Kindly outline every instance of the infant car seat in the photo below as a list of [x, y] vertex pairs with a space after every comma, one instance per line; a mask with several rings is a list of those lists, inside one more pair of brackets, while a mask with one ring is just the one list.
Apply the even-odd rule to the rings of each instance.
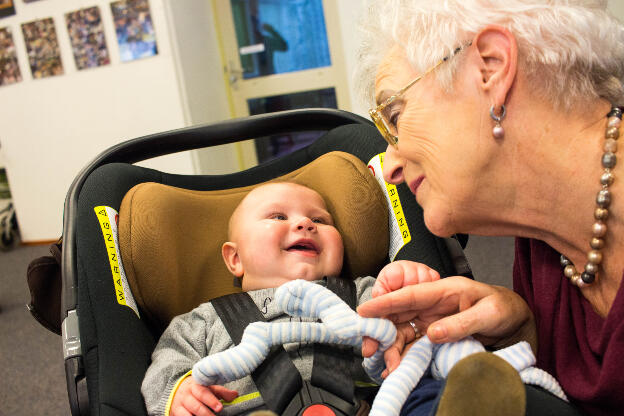
[[[306, 109], [260, 115], [166, 132], [127, 141], [105, 151], [79, 173], [71, 186], [65, 201], [62, 262], [62, 334], [68, 393], [72, 415], [143, 415], [145, 411], [140, 385], [159, 335], [172, 317], [214, 297], [238, 291], [218, 254], [209, 253], [208, 245], [224, 242], [224, 227], [233, 208], [251, 188], [275, 178], [293, 178], [315, 189], [324, 196], [345, 242], [345, 276], [376, 275], [382, 266], [390, 260], [407, 259], [423, 262], [439, 271], [442, 276], [470, 273], [458, 240], [436, 238], [425, 228], [421, 211], [407, 187], [389, 185], [380, 180], [385, 143], [372, 123], [354, 114], [332, 109]], [[137, 166], [132, 163], [157, 156], [270, 135], [307, 130], [327, 132], [306, 148], [242, 172], [224, 175], [175, 175]]]

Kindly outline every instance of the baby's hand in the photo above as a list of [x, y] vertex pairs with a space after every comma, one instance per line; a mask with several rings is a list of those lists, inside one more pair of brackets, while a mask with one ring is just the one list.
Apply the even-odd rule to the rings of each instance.
[[399, 289], [405, 286], [434, 281], [439, 280], [440, 276], [438, 272], [421, 263], [404, 260], [398, 260], [387, 265], [380, 271], [372, 290], [372, 297], [376, 297]]
[[231, 401], [238, 397], [238, 392], [231, 390], [219, 385], [205, 386], [199, 384], [191, 377], [187, 377], [179, 386], [173, 398], [169, 414], [172, 416], [187, 416], [191, 415], [202, 416], [212, 416], [222, 410], [223, 406], [220, 400]]

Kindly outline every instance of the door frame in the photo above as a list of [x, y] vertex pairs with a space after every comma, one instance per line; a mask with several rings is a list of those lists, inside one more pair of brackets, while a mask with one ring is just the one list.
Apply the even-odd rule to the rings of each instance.
[[[241, 78], [232, 83], [229, 75], [240, 73], [241, 64], [233, 18], [229, 0], [212, 0], [215, 19], [215, 28], [220, 49], [223, 66], [225, 87], [227, 91], [228, 103], [233, 117], [244, 117], [249, 115], [247, 103], [247, 99], [328, 88], [334, 88], [338, 108], [347, 110], [351, 109], [351, 103], [338, 14], [338, 7], [335, 0], [322, 0], [330, 56], [331, 66], [258, 77], [245, 80]], [[236, 148], [241, 169], [246, 169], [257, 165], [257, 159], [254, 140], [247, 140], [237, 144]], [[240, 92], [247, 87], [255, 89], [252, 94]], [[305, 88], [300, 87], [305, 84]]]

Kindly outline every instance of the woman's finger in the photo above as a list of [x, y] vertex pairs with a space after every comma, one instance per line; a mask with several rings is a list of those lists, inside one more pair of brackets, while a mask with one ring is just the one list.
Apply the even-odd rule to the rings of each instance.
[[476, 334], [482, 334], [488, 337], [494, 338], [499, 335], [506, 335], [509, 329], [515, 326], [515, 322], [519, 318], [523, 320], [525, 319], [524, 315], [518, 311], [514, 315], [514, 311], [509, 304], [506, 305], [500, 302], [500, 297], [492, 296], [479, 301], [462, 311], [452, 315], [443, 318], [431, 324], [427, 330], [427, 334], [432, 342], [439, 343], [454, 342], [471, 335]]
[[393, 345], [384, 353], [384, 359], [386, 367], [387, 373], [388, 374], [392, 373], [399, 365], [401, 360], [401, 353], [403, 346]]
[[397, 333], [400, 334], [403, 339], [405, 344], [410, 343], [418, 339], [423, 336], [424, 332], [420, 328], [416, 321], [410, 321], [406, 323], [401, 323], [396, 325], [397, 329]]
[[427, 309], [435, 305], [438, 299], [442, 294], [439, 292], [445, 287], [431, 287], [442, 281], [424, 283], [420, 285], [410, 286], [404, 287], [395, 291], [381, 295], [364, 303], [357, 308], [358, 314], [364, 317], [383, 317], [404, 312], [411, 312], [418, 310]]
[[424, 335], [424, 331], [421, 331], [415, 323], [413, 327], [411, 323], [405, 323], [397, 325], [397, 337], [394, 344], [388, 349], [384, 355], [386, 366], [390, 373], [396, 369], [400, 363], [400, 362], [410, 346]]
[[534, 336], [532, 313], [522, 298], [511, 290], [474, 281], [463, 277], [455, 276], [436, 281], [406, 287], [371, 300], [361, 305], [357, 310], [360, 315], [366, 317], [386, 317], [396, 324], [410, 321], [418, 323], [418, 328], [422, 331], [426, 330], [431, 341], [438, 343], [456, 341], [470, 335], [474, 336], [485, 345], [497, 344], [502, 345], [519, 336], [521, 331], [523, 336]]
[[455, 276], [435, 281], [405, 287], [372, 299], [359, 306], [357, 310], [362, 317], [382, 317], [407, 313], [417, 316], [419, 311], [431, 309], [435, 307], [442, 313], [448, 314], [458, 311], [462, 298], [475, 301], [495, 291], [488, 285], [459, 276]]

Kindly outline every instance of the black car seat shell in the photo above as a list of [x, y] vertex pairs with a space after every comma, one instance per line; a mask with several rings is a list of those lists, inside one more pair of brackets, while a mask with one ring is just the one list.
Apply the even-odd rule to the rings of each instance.
[[[196, 191], [211, 191], [257, 185], [296, 170], [329, 152], [338, 151], [354, 155], [365, 164], [385, 151], [386, 145], [372, 123], [354, 114], [338, 110], [306, 109], [261, 115], [156, 134], [128, 141], [107, 150], [86, 167], [77, 177], [69, 190], [65, 205], [63, 236], [62, 277], [63, 281], [61, 314], [64, 356], [68, 390], [72, 415], [144, 415], [145, 409], [139, 387], [162, 327], [139, 317], [131, 307], [120, 308], [111, 293], [115, 288], [111, 275], [111, 254], [103, 237], [103, 224], [99, 222], [94, 208], [105, 206], [118, 211], [127, 192], [136, 185], [149, 182]], [[133, 165], [142, 160], [171, 153], [234, 142], [267, 135], [303, 130], [326, 130], [326, 134], [309, 146], [291, 154], [244, 171], [226, 175], [175, 175]], [[470, 273], [457, 240], [437, 238], [425, 228], [421, 211], [407, 187], [400, 185], [396, 190], [402, 209], [402, 215], [409, 227], [412, 239], [398, 251], [392, 260], [407, 259], [423, 262], [439, 271], [442, 276]]]

